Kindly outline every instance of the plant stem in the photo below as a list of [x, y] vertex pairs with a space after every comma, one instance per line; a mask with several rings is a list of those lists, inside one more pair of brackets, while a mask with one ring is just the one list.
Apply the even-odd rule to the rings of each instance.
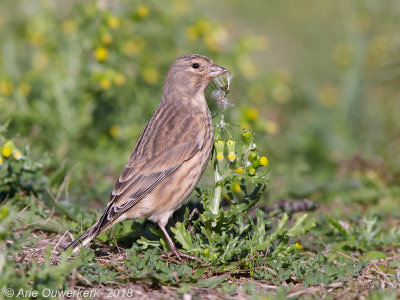
[[214, 171], [215, 185], [214, 196], [212, 200], [211, 207], [211, 212], [216, 215], [218, 215], [221, 197], [222, 188], [222, 184], [218, 182], [220, 182], [222, 178], [218, 171], [218, 162], [216, 162], [214, 167]]

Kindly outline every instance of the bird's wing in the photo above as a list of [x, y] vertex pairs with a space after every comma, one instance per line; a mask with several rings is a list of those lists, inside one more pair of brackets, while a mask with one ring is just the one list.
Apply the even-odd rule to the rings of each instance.
[[204, 128], [205, 126], [201, 124], [202, 120], [195, 115], [189, 115], [178, 108], [174, 107], [161, 107], [156, 111], [139, 138], [128, 163], [125, 166], [115, 185], [111, 195], [107, 211], [107, 217], [104, 219], [107, 223], [115, 219], [124, 212], [132, 207], [155, 188], [161, 181], [173, 173], [182, 163], [191, 158], [203, 147], [205, 133]]

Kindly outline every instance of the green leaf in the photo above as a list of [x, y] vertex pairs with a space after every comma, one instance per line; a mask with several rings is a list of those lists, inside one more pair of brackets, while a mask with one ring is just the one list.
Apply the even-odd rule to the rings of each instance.
[[195, 280], [199, 279], [208, 269], [209, 271], [209, 268], [199, 268], [201, 269], [197, 269], [193, 274], [192, 279]]
[[210, 278], [206, 279], [200, 281], [195, 284], [194, 285], [198, 287], [202, 287], [206, 288], [207, 287], [212, 289], [217, 287], [217, 286], [228, 278], [229, 274], [224, 274], [224, 275], [217, 277]]
[[344, 237], [347, 237], [348, 235], [347, 231], [338, 221], [327, 215], [325, 217], [331, 225], [339, 231]]
[[175, 226], [176, 227], [171, 227], [171, 230], [174, 234], [175, 238], [182, 246], [185, 250], [190, 251], [188, 250], [193, 250], [193, 243], [190, 234], [186, 229], [184, 225], [180, 222], [177, 222]]
[[285, 212], [282, 217], [278, 223], [276, 228], [273, 234], [279, 235], [283, 234], [284, 230], [285, 230], [284, 227], [287, 222], [289, 217], [288, 216]]
[[184, 284], [181, 284], [179, 289], [176, 291], [180, 294], [184, 294], [190, 291], [190, 286], [188, 284], [182, 283]]
[[304, 234], [310, 230], [315, 227], [315, 220], [313, 219], [306, 221], [308, 217], [308, 214], [304, 214], [304, 215], [299, 217], [291, 228], [287, 231], [287, 236], [292, 237], [298, 237]]
[[384, 252], [373, 250], [371, 251], [369, 251], [363, 254], [362, 257], [363, 260], [368, 261], [374, 260], [383, 259], [387, 258], [387, 256]]

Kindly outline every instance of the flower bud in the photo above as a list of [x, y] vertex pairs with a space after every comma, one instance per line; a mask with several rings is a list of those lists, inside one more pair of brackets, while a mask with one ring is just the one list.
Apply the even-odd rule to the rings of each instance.
[[239, 182], [237, 181], [236, 181], [231, 184], [231, 188], [232, 192], [238, 194], [242, 192], [242, 190]]
[[226, 142], [228, 154], [228, 158], [230, 162], [234, 162], [236, 160], [235, 145], [235, 141], [233, 140], [229, 140]]
[[224, 154], [225, 142], [221, 140], [218, 140], [214, 142], [214, 145], [216, 153], [216, 158], [218, 161], [222, 161], [224, 158]]
[[4, 206], [1, 207], [0, 212], [0, 221], [6, 218], [9, 214], [9, 209], [8, 207], [4, 205]]
[[252, 163], [252, 165], [256, 168], [260, 167], [261, 166], [260, 159], [255, 159]]
[[252, 165], [248, 167], [247, 170], [250, 176], [254, 176], [256, 172], [256, 168], [255, 170], [254, 165], [253, 167]]
[[1, 210], [0, 211], [0, 215], [1, 219], [2, 219], [6, 218], [9, 214], [9, 208], [6, 206], [2, 206]]
[[242, 136], [243, 141], [245, 145], [249, 145], [251, 144], [253, 135], [251, 131], [250, 130], [246, 130], [242, 133], [241, 137]]
[[253, 162], [254, 161], [257, 159], [257, 153], [255, 151], [251, 151], [248, 156], [249, 161]]
[[242, 167], [239, 167], [234, 171], [238, 174], [243, 174], [244, 173], [244, 169]]

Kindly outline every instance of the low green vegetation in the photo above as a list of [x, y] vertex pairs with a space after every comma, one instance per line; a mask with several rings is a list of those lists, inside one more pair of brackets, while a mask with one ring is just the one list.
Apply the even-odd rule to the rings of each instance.
[[[3, 159], [2, 170], [19, 170], [16, 175], [4, 175], [3, 181], [14, 187], [21, 186], [20, 190], [8, 189], [1, 210], [1, 229], [2, 247], [7, 250], [1, 256], [1, 285], [3, 290], [10, 288], [16, 291], [33, 289], [43, 296], [49, 289], [56, 291], [66, 290], [77, 283], [80, 289], [92, 289], [104, 284], [117, 288], [139, 284], [164, 285], [174, 287], [175, 294], [196, 293], [205, 289], [213, 289], [222, 294], [236, 294], [239, 286], [243, 286], [249, 295], [260, 294], [257, 282], [266, 283], [278, 287], [283, 283], [301, 283], [304, 289], [320, 286], [327, 286], [355, 281], [370, 268], [378, 274], [384, 274], [384, 281], [395, 288], [400, 265], [398, 260], [393, 258], [396, 247], [400, 247], [400, 229], [393, 227], [387, 230], [382, 219], [373, 215], [357, 220], [344, 220], [331, 215], [316, 214], [316, 219], [301, 211], [316, 208], [312, 206], [294, 207], [289, 203], [267, 210], [261, 207], [254, 208], [268, 184], [268, 161], [257, 145], [252, 132], [248, 130], [235, 130], [235, 126], [218, 123], [212, 163], [217, 180], [213, 186], [196, 190], [194, 198], [201, 202], [195, 207], [187, 205], [178, 211], [172, 221], [171, 232], [183, 251], [198, 257], [200, 261], [178, 262], [174, 256], [168, 256], [168, 245], [160, 229], [152, 222], [140, 220], [119, 224], [108, 234], [103, 234], [96, 238], [92, 250], [82, 249], [79, 255], [71, 258], [69, 252], [59, 252], [67, 244], [62, 233], [66, 231], [78, 234], [95, 220], [96, 216], [76, 205], [58, 201], [62, 191], [56, 196], [47, 190], [50, 199], [44, 195], [43, 183], [49, 180], [41, 173], [42, 165], [31, 161], [27, 152], [22, 152], [18, 158], [10, 154], [18, 151], [13, 141], [7, 140], [2, 148]], [[290, 295], [291, 288], [278, 292], [274, 289], [270, 295]], [[22, 188], [26, 182], [33, 182], [28, 189]], [[246, 277], [253, 285], [242, 282]], [[6, 148], [11, 145], [15, 148], [11, 152]], [[8, 176], [14, 181], [7, 181]]]

